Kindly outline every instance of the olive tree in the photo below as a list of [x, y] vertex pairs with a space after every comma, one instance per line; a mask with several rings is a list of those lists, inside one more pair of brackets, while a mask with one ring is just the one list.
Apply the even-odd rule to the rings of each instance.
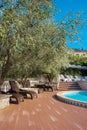
[[78, 27], [80, 27], [82, 21], [79, 12], [74, 18], [69, 16], [69, 17], [61, 21], [52, 21], [52, 17], [53, 13], [52, 14], [53, 8], [53, 4], [51, 0], [25, 0], [27, 1], [22, 0], [18, 1], [14, 6], [14, 3], [11, 7], [7, 6], [6, 5], [6, 9], [3, 11], [3, 15], [0, 19], [0, 50], [0, 71], [1, 75], [0, 76], [2, 80], [6, 77], [9, 76], [16, 77], [20, 76], [21, 77], [27, 77], [33, 74], [47, 73], [47, 76], [50, 82], [56, 76], [57, 76], [61, 68], [67, 67], [69, 60], [68, 62], [67, 50], [68, 52], [67, 43], [67, 36], [71, 40], [73, 40], [78, 32]]

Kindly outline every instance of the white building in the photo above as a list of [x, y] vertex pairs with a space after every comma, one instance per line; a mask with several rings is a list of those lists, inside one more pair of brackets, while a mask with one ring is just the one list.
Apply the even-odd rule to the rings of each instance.
[[73, 53], [74, 56], [82, 56], [87, 57], [87, 50], [74, 50]]

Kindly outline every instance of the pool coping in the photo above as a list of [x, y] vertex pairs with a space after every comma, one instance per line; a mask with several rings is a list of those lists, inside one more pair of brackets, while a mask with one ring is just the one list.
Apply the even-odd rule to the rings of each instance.
[[87, 91], [82, 90], [78, 91], [80, 90], [74, 90], [70, 91], [61, 91], [56, 94], [57, 99], [68, 104], [69, 104], [82, 107], [87, 108], [87, 103], [85, 102], [80, 101], [78, 100], [74, 100], [66, 97], [62, 95], [64, 92], [75, 92], [73, 91], [78, 92], [87, 92]]

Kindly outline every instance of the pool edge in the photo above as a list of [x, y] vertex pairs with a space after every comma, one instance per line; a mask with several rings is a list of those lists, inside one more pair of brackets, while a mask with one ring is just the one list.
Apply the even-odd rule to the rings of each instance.
[[[57, 93], [56, 94], [57, 99], [67, 104], [69, 104], [81, 107], [87, 108], [87, 103], [85, 102], [80, 101], [71, 99], [69, 98], [67, 98], [61, 94], [65, 93], [63, 92], [72, 92], [70, 91], [61, 91]], [[81, 91], [77, 90], [73, 90], [74, 93], [74, 91], [77, 92], [78, 91], [79, 92], [83, 91], [84, 92], [86, 91], [80, 90]]]

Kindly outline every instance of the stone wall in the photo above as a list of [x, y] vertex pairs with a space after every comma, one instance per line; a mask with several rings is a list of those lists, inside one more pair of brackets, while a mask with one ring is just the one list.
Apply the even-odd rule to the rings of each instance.
[[9, 100], [11, 95], [0, 94], [0, 109], [2, 109], [8, 106], [9, 106]]
[[87, 90], [87, 81], [78, 81], [78, 83], [82, 90]]

